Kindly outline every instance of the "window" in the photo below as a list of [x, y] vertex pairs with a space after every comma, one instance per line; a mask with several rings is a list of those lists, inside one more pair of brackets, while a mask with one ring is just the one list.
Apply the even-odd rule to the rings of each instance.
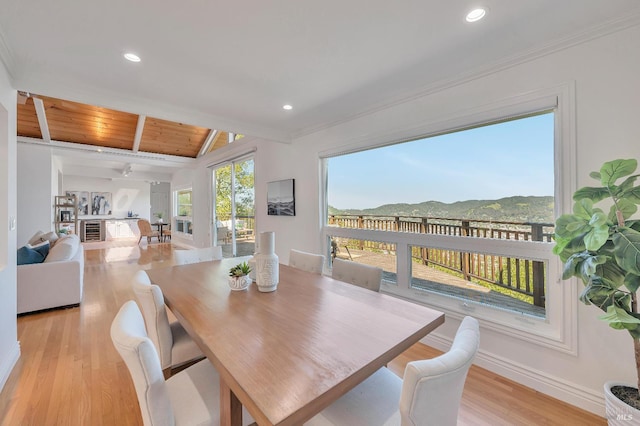
[[175, 191], [175, 200], [174, 204], [176, 209], [175, 216], [175, 232], [192, 236], [193, 232], [192, 225], [192, 189], [190, 188]]
[[563, 322], [563, 304], [570, 303], [571, 286], [552, 285], [560, 280], [561, 266], [552, 252], [553, 226], [558, 196], [566, 187], [556, 165], [567, 161], [567, 148], [560, 145], [560, 136], [566, 134], [558, 107], [560, 96], [538, 101], [536, 107], [517, 105], [505, 108], [503, 112], [477, 113], [483, 120], [460, 118], [458, 126], [426, 132], [433, 135], [355, 152], [327, 154], [323, 160], [326, 226], [322, 229], [328, 255], [380, 266], [384, 269], [382, 291], [434, 306], [450, 313], [469, 314], [489, 320], [498, 329], [569, 352], [575, 351], [571, 320]]

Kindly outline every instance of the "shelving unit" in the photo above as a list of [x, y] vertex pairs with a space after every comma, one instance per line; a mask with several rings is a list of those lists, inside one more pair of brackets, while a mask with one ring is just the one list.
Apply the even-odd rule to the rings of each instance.
[[67, 195], [63, 196], [55, 196], [54, 205], [54, 228], [56, 233], [58, 233], [63, 229], [67, 229], [67, 232], [72, 233], [78, 233], [79, 230], [78, 225], [78, 209], [77, 200], [75, 195]]

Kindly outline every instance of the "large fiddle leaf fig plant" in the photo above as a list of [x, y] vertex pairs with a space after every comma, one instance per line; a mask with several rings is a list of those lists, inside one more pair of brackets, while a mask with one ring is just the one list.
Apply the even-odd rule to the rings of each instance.
[[601, 186], [581, 188], [574, 193], [573, 213], [560, 216], [556, 221], [554, 253], [564, 262], [563, 280], [574, 276], [580, 278], [586, 287], [579, 296], [582, 303], [595, 305], [607, 313], [599, 317], [615, 329], [628, 331], [633, 339], [636, 361], [637, 383], [640, 377], [640, 315], [638, 311], [638, 289], [640, 285], [640, 220], [632, 220], [640, 202], [640, 186], [636, 186], [636, 181], [640, 175], [634, 174], [637, 168], [637, 159], [619, 159], [604, 163], [599, 172], [593, 172], [589, 175], [600, 182]]

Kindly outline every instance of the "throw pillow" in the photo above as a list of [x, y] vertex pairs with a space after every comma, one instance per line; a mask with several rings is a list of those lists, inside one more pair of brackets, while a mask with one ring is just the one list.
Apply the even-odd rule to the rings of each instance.
[[43, 242], [44, 241], [49, 241], [50, 244], [53, 245], [59, 237], [58, 237], [57, 233], [53, 232], [49, 232], [41, 236]]
[[50, 250], [49, 255], [45, 258], [45, 263], [63, 261], [71, 260], [75, 254], [79, 246], [71, 239], [67, 239], [63, 243], [57, 244]]
[[27, 244], [26, 246], [35, 250], [41, 254], [42, 254], [44, 258], [46, 258], [50, 250], [50, 245], [49, 241], [45, 241], [38, 244], [34, 245]]
[[25, 265], [29, 264], [42, 263], [45, 258], [41, 253], [32, 248], [24, 246], [17, 250], [17, 265]]
[[29, 239], [28, 244], [33, 245], [37, 244], [43, 241], [42, 238], [41, 238], [44, 233], [42, 231], [38, 231]]

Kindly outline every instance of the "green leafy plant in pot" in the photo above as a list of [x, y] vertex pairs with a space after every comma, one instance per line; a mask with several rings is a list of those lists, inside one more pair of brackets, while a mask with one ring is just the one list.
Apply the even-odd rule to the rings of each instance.
[[[640, 285], [640, 220], [631, 219], [638, 209], [640, 202], [640, 186], [636, 186], [636, 181], [640, 175], [634, 174], [637, 168], [637, 159], [617, 159], [603, 164], [599, 172], [592, 172], [589, 176], [599, 181], [602, 186], [581, 188], [574, 193], [573, 214], [560, 215], [555, 224], [555, 244], [554, 251], [564, 263], [563, 280], [576, 276], [586, 285], [579, 297], [582, 302], [588, 305], [592, 304], [606, 312], [599, 318], [607, 322], [612, 329], [626, 330], [633, 338], [636, 363], [636, 384], [640, 377], [640, 315], [638, 311], [638, 289]], [[630, 392], [622, 386], [612, 392], [636, 409], [640, 408], [637, 388]], [[608, 212], [596, 205], [601, 202], [608, 207]], [[626, 393], [627, 397], [620, 397]]]

